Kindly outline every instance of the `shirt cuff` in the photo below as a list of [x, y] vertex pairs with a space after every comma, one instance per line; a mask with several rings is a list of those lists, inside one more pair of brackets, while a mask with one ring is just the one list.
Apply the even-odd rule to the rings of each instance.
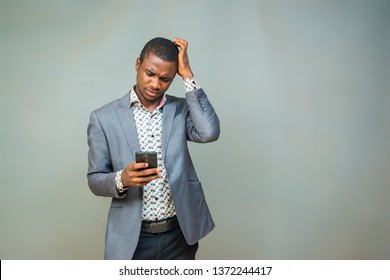
[[123, 193], [125, 191], [123, 187], [122, 179], [121, 177], [123, 170], [121, 170], [116, 173], [115, 180], [116, 188], [119, 193]]
[[187, 78], [183, 80], [183, 82], [186, 92], [189, 92], [200, 88], [199, 84], [198, 84], [194, 78]]

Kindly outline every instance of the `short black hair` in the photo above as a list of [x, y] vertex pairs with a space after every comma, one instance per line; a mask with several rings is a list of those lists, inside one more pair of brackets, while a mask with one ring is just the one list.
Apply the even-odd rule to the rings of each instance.
[[148, 42], [145, 45], [141, 52], [140, 57], [140, 62], [142, 63], [144, 58], [151, 54], [151, 53], [155, 55], [161, 59], [168, 62], [174, 62], [178, 65], [178, 53], [179, 51], [177, 46], [170, 40], [165, 38], [157, 37], [153, 39], [152, 39]]

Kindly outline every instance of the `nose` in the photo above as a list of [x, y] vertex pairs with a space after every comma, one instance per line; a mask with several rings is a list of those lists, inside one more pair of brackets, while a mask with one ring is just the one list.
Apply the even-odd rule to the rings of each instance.
[[160, 88], [160, 83], [158, 77], [152, 77], [150, 84], [151, 88], [156, 89], [154, 90], [159, 90]]

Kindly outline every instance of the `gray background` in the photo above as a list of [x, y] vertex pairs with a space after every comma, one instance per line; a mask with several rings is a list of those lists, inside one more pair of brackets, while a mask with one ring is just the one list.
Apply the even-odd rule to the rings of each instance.
[[[169, 38], [182, 37], [189, 41], [190, 62], [198, 81], [207, 92], [221, 119], [222, 133], [219, 141], [211, 144], [190, 146], [217, 228], [200, 243], [198, 259], [390, 259], [390, 156], [389, 93], [390, 5], [388, 1], [303, 1], [74, 1], [56, 1], [48, 0], [22, 1], [0, 0], [1, 61], [0, 65], [1, 107], [0, 113], [1, 131], [0, 259], [99, 259], [103, 257], [104, 236], [109, 199], [92, 196], [86, 180], [87, 156], [86, 130], [90, 111], [125, 94], [135, 82], [135, 61], [143, 45], [151, 38], [161, 36]], [[169, 91], [172, 95], [184, 96], [182, 84], [177, 78]]]

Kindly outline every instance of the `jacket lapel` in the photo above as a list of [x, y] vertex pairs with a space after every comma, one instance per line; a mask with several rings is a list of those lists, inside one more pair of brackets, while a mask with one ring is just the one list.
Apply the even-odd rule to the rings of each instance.
[[166, 103], [164, 104], [163, 111], [163, 128], [162, 143], [163, 155], [165, 156], [167, 146], [171, 132], [172, 127], [175, 114], [176, 110], [176, 102], [173, 102], [172, 97], [168, 95], [166, 95]]
[[[139, 142], [133, 112], [131, 108], [129, 108], [129, 94], [127, 94], [123, 97], [119, 101], [118, 107], [115, 108], [127, 142], [132, 154], [140, 150]], [[163, 155], [165, 155], [166, 150], [169, 139], [171, 132], [174, 118], [176, 110], [176, 102], [173, 101], [171, 96], [167, 95], [166, 98], [166, 102], [163, 107], [163, 128], [162, 143]]]
[[139, 142], [133, 112], [129, 106], [130, 102], [129, 94], [127, 94], [122, 98], [121, 98], [119, 102], [118, 107], [115, 107], [119, 119], [129, 147], [133, 155], [140, 150]]

